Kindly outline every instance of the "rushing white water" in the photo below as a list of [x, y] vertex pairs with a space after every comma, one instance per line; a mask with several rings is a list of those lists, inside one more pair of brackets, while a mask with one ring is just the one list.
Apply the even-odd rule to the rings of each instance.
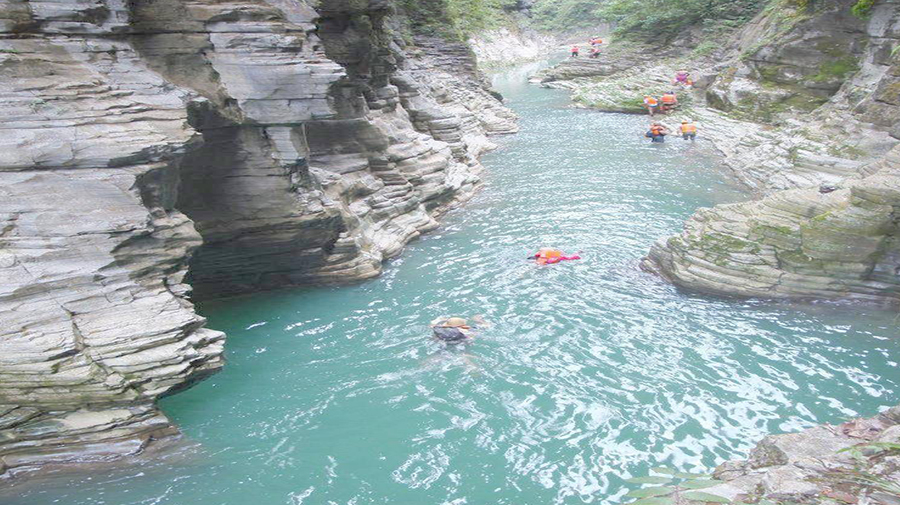
[[[900, 403], [899, 347], [893, 314], [849, 305], [802, 306], [715, 298], [683, 293], [636, 268], [654, 239], [674, 233], [696, 208], [745, 197], [722, 182], [715, 160], [699, 146], [675, 139], [662, 146], [646, 143], [643, 117], [601, 114], [569, 108], [564, 93], [526, 85], [522, 70], [499, 76], [497, 84], [521, 118], [522, 133], [502, 140], [504, 148], [485, 157], [487, 187], [475, 200], [448, 216], [441, 230], [411, 245], [378, 279], [356, 286], [283, 291], [203, 305], [211, 327], [229, 332], [226, 371], [191, 390], [163, 401], [163, 408], [201, 448], [181, 456], [16, 487], [0, 501], [9, 504], [119, 505], [484, 504], [534, 505], [618, 502], [629, 488], [623, 480], [659, 464], [704, 471], [725, 459], [741, 456], [767, 432], [795, 430], [856, 415], [873, 415], [881, 408]], [[481, 329], [476, 344], [466, 349], [446, 349], [429, 340], [428, 321], [446, 314], [482, 314], [493, 325]], [[524, 258], [542, 245], [581, 253], [583, 260], [540, 268]]]

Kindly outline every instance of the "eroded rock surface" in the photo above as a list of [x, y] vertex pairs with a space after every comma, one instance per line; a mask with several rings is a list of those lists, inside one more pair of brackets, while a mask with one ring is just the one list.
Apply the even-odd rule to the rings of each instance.
[[150, 442], [176, 433], [154, 402], [221, 368], [224, 334], [205, 327], [188, 299], [192, 286], [196, 297], [216, 296], [311, 282], [344, 282], [378, 275], [383, 259], [396, 254], [407, 241], [436, 226], [435, 216], [473, 193], [480, 181], [478, 155], [494, 146], [485, 134], [515, 132], [515, 118], [487, 89], [466, 46], [421, 41], [405, 46], [388, 1], [328, 2], [318, 8], [299, 0], [202, 1], [178, 0], [6, 2], [0, 8], [0, 211], [0, 470], [17, 473], [44, 463], [100, 459], [139, 452]]
[[751, 452], [747, 460], [726, 462], [716, 469], [715, 476], [726, 483], [703, 490], [742, 503], [754, 503], [765, 500], [781, 503], [814, 503], [818, 504], [863, 503], [894, 504], [900, 497], [883, 487], [900, 481], [900, 458], [892, 451], [883, 451], [876, 448], [879, 443], [896, 444], [900, 438], [900, 407], [894, 407], [871, 419], [856, 419], [837, 426], [822, 425], [797, 433], [767, 436]]
[[896, 301], [900, 296], [900, 230], [895, 216], [900, 207], [900, 153], [896, 147], [886, 159], [870, 169], [876, 171], [868, 176], [846, 180], [836, 187], [797, 189], [778, 192], [760, 200], [701, 209], [687, 222], [682, 235], [657, 241], [642, 265], [679, 285], [706, 292], [773, 298], [860, 298], [876, 301]]

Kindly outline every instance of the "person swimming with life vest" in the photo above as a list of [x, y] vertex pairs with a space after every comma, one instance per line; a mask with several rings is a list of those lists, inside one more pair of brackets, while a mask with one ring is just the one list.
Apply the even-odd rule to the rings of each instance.
[[673, 110], [677, 107], [678, 103], [677, 97], [674, 91], [669, 91], [668, 93], [664, 93], [661, 98], [662, 105], [661, 110], [663, 113], [667, 113]]
[[562, 261], [578, 260], [582, 258], [578, 254], [570, 256], [563, 255], [563, 252], [557, 249], [549, 248], [541, 248], [538, 252], [528, 257], [528, 259], [534, 259], [538, 265], [556, 264]]
[[659, 101], [654, 97], [648, 95], [644, 97], [644, 103], [648, 110], [649, 116], [654, 116], [658, 110], [659, 106]]
[[571, 57], [574, 58], [578, 58], [579, 56], [580, 49], [578, 45], [573, 45], [571, 49]]
[[697, 132], [697, 128], [691, 120], [683, 120], [681, 124], [680, 129], [682, 136], [683, 140], [688, 140], [695, 141]]
[[645, 137], [650, 138], [652, 143], [661, 143], [665, 142], [665, 136], [669, 134], [668, 130], [661, 123], [655, 122], [651, 124], [649, 129], [645, 135]]
[[489, 325], [481, 316], [477, 315], [472, 317], [474, 325], [470, 325], [466, 319], [459, 317], [441, 317], [434, 320], [431, 323], [432, 332], [435, 339], [441, 342], [451, 344], [456, 344], [471, 343], [475, 336], [472, 330], [478, 327], [484, 327]]

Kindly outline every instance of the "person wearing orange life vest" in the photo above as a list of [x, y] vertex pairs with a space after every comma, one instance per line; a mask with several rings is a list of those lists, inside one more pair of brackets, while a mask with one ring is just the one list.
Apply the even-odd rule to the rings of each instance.
[[565, 256], [561, 250], [550, 248], [541, 248], [537, 253], [529, 257], [529, 259], [535, 259], [536, 263], [540, 265], [554, 264], [563, 261], [576, 260], [581, 259], [579, 255]]
[[682, 135], [683, 140], [689, 140], [694, 141], [696, 138], [697, 127], [689, 120], [683, 120], [680, 128]]
[[674, 110], [677, 105], [677, 97], [673, 90], [669, 92], [664, 94], [663, 94], [661, 99], [662, 103], [661, 111], [665, 113]]
[[665, 142], [665, 136], [669, 133], [667, 129], [661, 124], [657, 122], [653, 122], [645, 136], [651, 138], [651, 142], [656, 143], [660, 143]]
[[658, 110], [659, 105], [659, 101], [655, 98], [651, 96], [644, 96], [644, 102], [648, 110], [649, 115], [653, 116]]
[[573, 45], [571, 49], [571, 57], [576, 58], [579, 56], [580, 49], [578, 45]]

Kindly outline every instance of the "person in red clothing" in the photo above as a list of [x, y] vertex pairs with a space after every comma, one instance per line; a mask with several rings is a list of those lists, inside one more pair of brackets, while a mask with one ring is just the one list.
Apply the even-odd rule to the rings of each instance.
[[575, 45], [573, 45], [571, 49], [571, 57], [576, 58], [579, 56], [580, 49], [579, 46]]
[[541, 248], [538, 252], [530, 257], [536, 260], [537, 264], [541, 265], [554, 264], [563, 261], [582, 259], [578, 255], [568, 256], [564, 255], [563, 252], [557, 249], [547, 248]]

